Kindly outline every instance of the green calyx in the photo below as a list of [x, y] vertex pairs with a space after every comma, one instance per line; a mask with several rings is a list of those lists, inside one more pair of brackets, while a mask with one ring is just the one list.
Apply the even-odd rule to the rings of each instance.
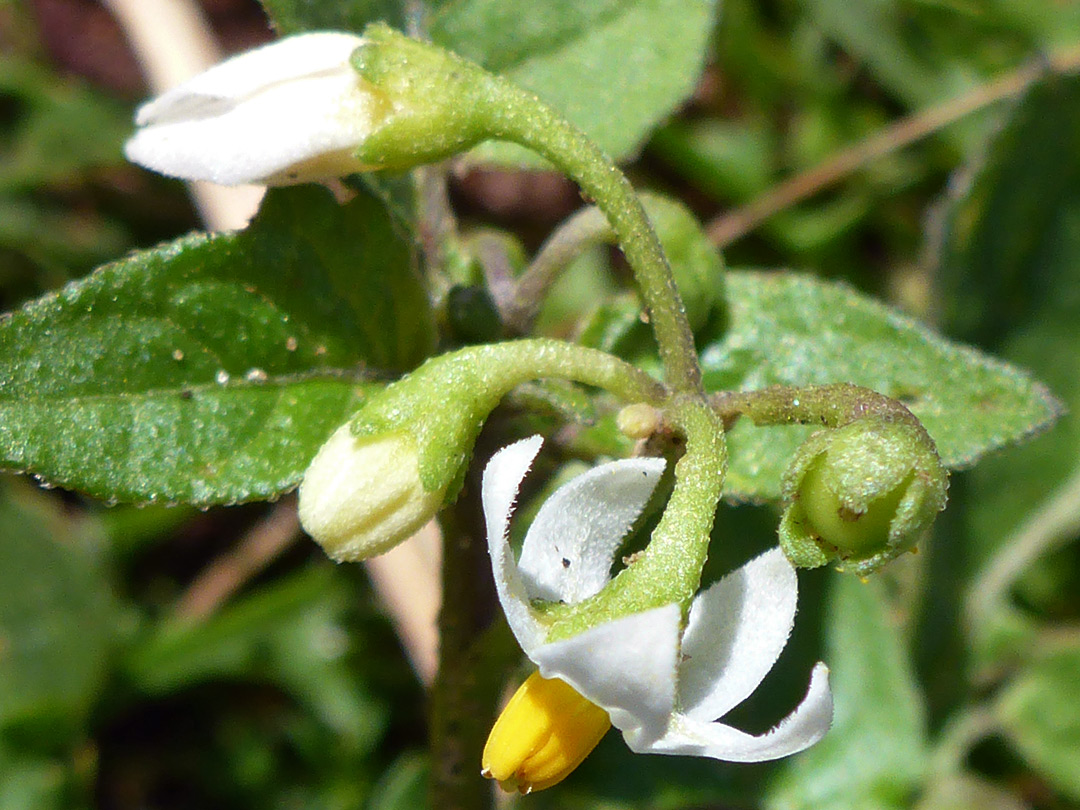
[[916, 545], [945, 504], [949, 478], [928, 435], [919, 423], [877, 415], [864, 417], [838, 428], [816, 432], [800, 447], [786, 473], [783, 484], [785, 507], [779, 530], [780, 544], [794, 565], [813, 568], [836, 560], [841, 568], [865, 576]]
[[374, 131], [362, 143], [354, 155], [362, 162], [373, 166], [402, 169], [440, 160], [468, 148], [486, 138], [488, 130], [487, 104], [491, 76], [480, 67], [434, 45], [412, 39], [381, 23], [368, 25], [364, 32], [365, 43], [352, 54], [352, 64], [355, 70], [385, 96], [390, 108]]

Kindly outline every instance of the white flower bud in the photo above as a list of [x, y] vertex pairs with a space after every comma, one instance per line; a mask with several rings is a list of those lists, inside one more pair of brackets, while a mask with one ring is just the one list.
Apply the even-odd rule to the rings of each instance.
[[125, 145], [125, 153], [131, 161], [164, 174], [190, 180], [207, 180], [228, 185], [251, 183], [281, 185], [337, 177], [367, 168], [353, 154], [381, 118], [386, 104], [385, 97], [350, 66], [350, 54], [367, 41], [353, 34], [324, 32], [293, 36], [233, 57], [143, 105], [136, 114], [137, 133]]
[[395, 432], [360, 438], [353, 435], [347, 422], [335, 432], [319, 451], [306, 472], [300, 488], [299, 513], [302, 526], [324, 549], [331, 558], [340, 561], [357, 561], [385, 552], [414, 533], [433, 517], [442, 504], [445, 490], [426, 492], [420, 480], [417, 449], [411, 436]]

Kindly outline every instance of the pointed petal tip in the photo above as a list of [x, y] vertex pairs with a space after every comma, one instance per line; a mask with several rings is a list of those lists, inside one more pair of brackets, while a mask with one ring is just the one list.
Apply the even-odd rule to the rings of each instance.
[[687, 715], [677, 714], [665, 735], [652, 744], [636, 750], [660, 754], [702, 756], [730, 762], [758, 762], [775, 760], [801, 752], [818, 742], [828, 731], [832, 724], [833, 702], [828, 682], [829, 667], [819, 662], [813, 669], [807, 692], [800, 705], [771, 730], [761, 735], [752, 735], [719, 722], [704, 722]]
[[526, 653], [542, 642], [544, 631], [538, 620], [533, 616], [529, 598], [507, 539], [509, 526], [521, 483], [531, 466], [543, 443], [543, 437], [536, 435], [504, 447], [494, 454], [485, 467], [482, 478], [481, 495], [486, 526], [487, 542], [498, 598], [515, 637]]

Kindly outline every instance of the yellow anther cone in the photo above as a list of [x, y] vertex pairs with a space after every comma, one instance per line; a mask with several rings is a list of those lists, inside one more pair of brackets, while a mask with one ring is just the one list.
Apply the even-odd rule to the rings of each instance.
[[497, 780], [502, 788], [526, 793], [547, 788], [561, 781], [579, 765], [595, 747], [611, 725], [607, 713], [560, 679], [545, 679], [535, 672], [519, 688], [494, 724], [482, 756], [482, 772], [484, 776]]

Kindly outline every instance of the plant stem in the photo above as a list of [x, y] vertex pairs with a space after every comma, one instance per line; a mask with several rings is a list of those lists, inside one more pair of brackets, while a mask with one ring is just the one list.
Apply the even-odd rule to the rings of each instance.
[[457, 237], [457, 223], [449, 200], [446, 163], [416, 167], [412, 176], [415, 189], [417, 209], [417, 236], [422, 250], [430, 297], [434, 301], [442, 300], [450, 286], [446, 272], [448, 243]]
[[474, 658], [474, 645], [483, 627], [481, 604], [483, 578], [476, 575], [487, 567], [485, 546], [480, 540], [483, 531], [469, 518], [479, 508], [474, 499], [465, 497], [439, 515], [444, 541], [442, 575], [443, 602], [439, 615], [439, 667], [432, 690], [430, 710], [430, 742], [432, 759], [431, 806], [446, 810], [478, 810], [493, 807], [490, 785], [479, 777], [479, 756], [494, 718], [497, 696], [486, 689], [488, 682]]
[[525, 334], [529, 331], [542, 303], [544, 294], [573, 259], [588, 247], [611, 240], [611, 228], [603, 213], [593, 206], [587, 206], [576, 213], [559, 226], [546, 242], [514, 286], [510, 299], [505, 304], [504, 320], [516, 333]]
[[966, 94], [903, 119], [865, 139], [840, 151], [822, 163], [774, 186], [746, 205], [722, 215], [709, 224], [707, 231], [714, 244], [722, 248], [736, 241], [776, 214], [810, 197], [876, 159], [904, 147], [996, 102], [1018, 95], [1048, 72], [1066, 73], [1080, 69], [1080, 47], [1072, 47], [1050, 55], [1048, 59], [1029, 64], [978, 87]]
[[969, 589], [966, 605], [966, 617], [969, 628], [977, 632], [982, 630], [989, 617], [1006, 597], [1009, 589], [1020, 575], [1032, 562], [1073, 537], [1080, 526], [1080, 468], [1077, 468], [1025, 521], [1012, 532]]
[[727, 464], [726, 444], [719, 417], [699, 397], [688, 395], [674, 401], [667, 417], [686, 438], [686, 451], [675, 467], [675, 485], [662, 517], [645, 550], [594, 597], [576, 604], [551, 608], [553, 623], [547, 639], [551, 641], [568, 638], [604, 621], [676, 602], [687, 610], [700, 585], [701, 572], [706, 559], [717, 504], [721, 495]]
[[921, 422], [902, 403], [870, 389], [847, 383], [799, 387], [777, 385], [751, 392], [722, 391], [708, 396], [709, 403], [728, 426], [741, 416], [748, 416], [757, 426], [802, 424], [836, 428], [870, 415], [883, 417], [892, 422], [906, 422], [922, 428]]
[[999, 725], [996, 714], [990, 706], [966, 707], [960, 712], [944, 728], [939, 736], [937, 744], [930, 758], [929, 769], [931, 778], [942, 779], [962, 772], [965, 759], [973, 747], [981, 740], [995, 733]]
[[464, 381], [469, 389], [498, 399], [516, 385], [541, 378], [561, 378], [597, 387], [611, 392], [628, 402], [647, 402], [659, 405], [667, 399], [667, 392], [663, 385], [635, 366], [605, 352], [554, 339], [533, 338], [468, 347], [430, 362], [455, 364], [458, 379], [448, 385]]
[[605, 214], [633, 271], [655, 332], [667, 382], [677, 392], [701, 393], [701, 374], [692, 334], [667, 258], [639, 200], [627, 178], [588, 137], [532, 95], [493, 76], [486, 111], [492, 136], [518, 143], [539, 153], [576, 181], [585, 193]]

